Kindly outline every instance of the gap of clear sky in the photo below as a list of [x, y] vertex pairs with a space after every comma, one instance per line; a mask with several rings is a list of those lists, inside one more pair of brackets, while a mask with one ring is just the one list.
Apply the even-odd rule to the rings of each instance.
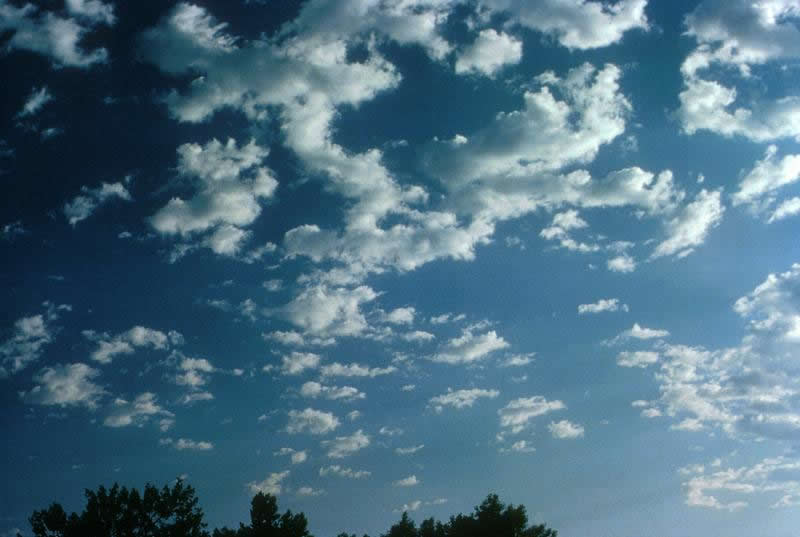
[[260, 491], [278, 495], [280, 506], [306, 512], [317, 537], [347, 532], [378, 534], [407, 510], [415, 520], [469, 511], [490, 492], [527, 507], [534, 523], [545, 522], [563, 535], [674, 536], [749, 534], [789, 537], [800, 522], [800, 240], [800, 2], [796, 0], [413, 0], [125, 2], [74, 0], [29, 3], [0, 0], [0, 259], [0, 425], [4, 431], [0, 535], [28, 534], [28, 514], [55, 501], [79, 511], [83, 489], [116, 482], [137, 487], [185, 478], [196, 488], [212, 528], [246, 520], [250, 496]]

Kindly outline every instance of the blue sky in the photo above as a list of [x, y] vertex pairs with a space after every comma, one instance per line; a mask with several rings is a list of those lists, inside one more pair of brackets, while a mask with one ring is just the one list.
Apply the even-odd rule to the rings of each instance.
[[211, 528], [246, 521], [250, 496], [259, 491], [277, 494], [281, 506], [306, 512], [314, 535], [381, 533], [406, 509], [417, 520], [469, 511], [490, 492], [528, 509], [534, 522], [546, 522], [564, 535], [683, 536], [743, 533], [788, 537], [800, 521], [800, 388], [796, 358], [800, 341], [800, 95], [800, 4], [795, 0], [716, 0], [661, 2], [642, 0], [454, 0], [146, 3], [75, 0], [24, 3], [0, 0], [3, 82], [0, 103], [0, 253], [0, 375], [3, 442], [0, 536], [27, 530], [27, 515], [55, 500], [80, 510], [83, 489], [105, 484], [160, 484], [182, 476], [196, 488]]

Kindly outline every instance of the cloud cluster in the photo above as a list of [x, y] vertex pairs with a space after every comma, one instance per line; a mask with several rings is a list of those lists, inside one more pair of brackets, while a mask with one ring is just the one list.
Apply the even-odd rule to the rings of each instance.
[[289, 420], [286, 430], [289, 434], [294, 434], [306, 432], [316, 435], [325, 434], [334, 430], [340, 425], [339, 419], [330, 412], [325, 412], [313, 409], [309, 407], [301, 411], [291, 410], [288, 412]]
[[351, 435], [338, 437], [332, 440], [323, 441], [322, 445], [328, 449], [327, 454], [328, 458], [344, 458], [353, 454], [369, 446], [371, 442], [369, 435], [366, 434], [360, 429]]
[[133, 354], [137, 348], [149, 348], [159, 350], [167, 350], [171, 345], [175, 346], [183, 344], [183, 336], [174, 330], [165, 333], [155, 329], [137, 325], [126, 331], [111, 337], [107, 332], [99, 333], [93, 330], [86, 330], [82, 332], [85, 338], [97, 344], [96, 348], [91, 354], [92, 359], [103, 364], [110, 364], [116, 356]]
[[800, 486], [796, 478], [800, 467], [800, 461], [786, 456], [766, 458], [751, 466], [734, 467], [706, 472], [704, 465], [698, 465], [687, 472], [691, 477], [684, 484], [687, 496], [686, 503], [691, 506], [731, 511], [742, 509], [749, 505], [748, 499], [760, 494], [773, 497], [772, 508], [795, 507], [800, 504]]
[[746, 81], [752, 77], [752, 68], [772, 62], [800, 58], [800, 32], [795, 23], [798, 13], [797, 4], [792, 0], [705, 0], [686, 18], [687, 34], [696, 39], [698, 47], [687, 56], [681, 68], [685, 86], [680, 95], [680, 106], [677, 113], [685, 132], [692, 134], [699, 130], [707, 130], [725, 136], [741, 136], [760, 142], [800, 136], [800, 96], [788, 95], [772, 100], [761, 94], [746, 100], [740, 98], [736, 87], [730, 86], [722, 72], [725, 67], [738, 70], [741, 80]]
[[[258, 145], [252, 140], [239, 148], [231, 137], [224, 144], [214, 138], [204, 145], [192, 143], [183, 144], [177, 150], [179, 158], [178, 171], [191, 185], [194, 194], [186, 198], [174, 197], [150, 218], [150, 223], [155, 230], [166, 236], [178, 236], [186, 240], [197, 237], [200, 244], [221, 255], [234, 256], [240, 252], [249, 236], [247, 229], [262, 212], [260, 200], [272, 198], [278, 184], [269, 169], [261, 164], [269, 152]], [[193, 242], [183, 244], [190, 247]]]
[[74, 363], [70, 364], [57, 364], [51, 367], [42, 368], [33, 378], [36, 385], [30, 390], [20, 394], [23, 401], [27, 403], [43, 405], [53, 405], [62, 407], [81, 406], [91, 409], [97, 408], [98, 402], [107, 392], [103, 387], [95, 382], [96, 378], [100, 376], [100, 371], [82, 363]]
[[45, 313], [21, 318], [15, 321], [12, 335], [6, 340], [0, 344], [0, 355], [2, 359], [0, 367], [0, 378], [19, 372], [40, 358], [45, 348], [54, 341], [58, 328], [53, 324], [59, 319], [61, 312], [72, 310], [71, 306], [64, 304], [57, 306], [49, 302], [44, 302]]
[[572, 49], [585, 50], [608, 46], [620, 41], [625, 33], [634, 29], [648, 30], [648, 23], [645, 11], [647, 0], [621, 0], [612, 4], [595, 0], [541, 0], [534, 2], [523, 0], [481, 0], [480, 4], [495, 12], [507, 12], [511, 17], [511, 21], [552, 36], [563, 46]]
[[797, 384], [796, 379], [797, 369], [792, 361], [800, 339], [800, 311], [797, 300], [800, 292], [800, 264], [795, 264], [787, 271], [770, 275], [750, 293], [735, 301], [734, 309], [747, 323], [745, 333], [739, 346], [715, 349], [657, 342], [653, 351], [621, 352], [617, 362], [623, 366], [655, 367], [654, 375], [659, 385], [660, 397], [657, 401], [636, 403], [644, 408], [643, 415], [647, 417], [667, 416], [673, 419], [672, 429], [687, 431], [712, 431], [720, 429], [729, 436], [740, 438], [789, 438], [800, 429], [800, 411], [796, 403]]
[[99, 207], [116, 199], [120, 199], [126, 201], [131, 201], [132, 198], [125, 184], [129, 183], [130, 178], [126, 178], [125, 182], [103, 183], [98, 187], [92, 188], [85, 186], [81, 187], [81, 193], [64, 204], [63, 208], [63, 212], [70, 225], [74, 227], [80, 222], [86, 219], [94, 213]]
[[94, 64], [107, 62], [109, 52], [104, 48], [96, 48], [92, 50], [85, 50], [80, 44], [96, 25], [101, 24], [111, 25], [115, 22], [112, 5], [95, 0], [67, 0], [66, 5], [67, 17], [50, 11], [41, 11], [32, 4], [28, 3], [19, 8], [5, 0], [0, 0], [0, 31], [11, 33], [10, 38], [5, 45], [8, 50], [22, 50], [37, 53], [50, 58], [56, 66], [87, 68]]
[[163, 408], [158, 404], [156, 394], [149, 392], [144, 392], [139, 395], [132, 401], [128, 401], [119, 397], [113, 402], [110, 414], [104, 420], [104, 425], [110, 427], [123, 427], [132, 425], [141, 426], [147, 422], [152, 417], [160, 416], [173, 417], [173, 414]]
[[514, 434], [518, 434], [528, 427], [533, 418], [555, 411], [566, 409], [566, 405], [562, 401], [558, 400], [549, 401], [543, 396], [537, 395], [531, 397], [514, 399], [501, 409], [497, 411], [500, 418], [500, 426]]
[[470, 407], [480, 398], [485, 398], [494, 399], [499, 395], [499, 391], [474, 388], [468, 389], [454, 390], [448, 389], [447, 393], [431, 398], [429, 402], [437, 412], [442, 412], [445, 406], [449, 406], [458, 409]]

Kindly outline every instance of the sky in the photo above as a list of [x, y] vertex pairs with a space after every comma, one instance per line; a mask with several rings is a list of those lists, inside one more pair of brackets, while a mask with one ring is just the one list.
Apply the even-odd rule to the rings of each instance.
[[277, 495], [280, 507], [305, 512], [316, 537], [348, 533], [379, 535], [406, 510], [415, 521], [469, 511], [491, 492], [527, 508], [532, 523], [546, 523], [564, 535], [664, 536], [793, 535], [800, 521], [800, 12], [799, 0], [414, 0], [123, 2], [104, 0], [0, 1], [0, 388], [2, 441], [0, 535], [30, 534], [27, 516], [55, 501], [80, 512], [84, 489], [116, 483], [137, 487], [183, 479], [196, 488], [210, 528], [247, 521], [250, 497], [258, 491]]

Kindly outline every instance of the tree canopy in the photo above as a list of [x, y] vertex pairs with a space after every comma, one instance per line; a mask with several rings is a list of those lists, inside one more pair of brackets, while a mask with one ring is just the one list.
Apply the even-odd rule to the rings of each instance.
[[[34, 511], [29, 520], [34, 537], [210, 537], [308, 537], [313, 537], [308, 530], [308, 521], [304, 513], [279, 512], [277, 498], [270, 494], [258, 493], [252, 498], [249, 525], [240, 522], [238, 529], [222, 527], [209, 534], [202, 510], [192, 487], [179, 480], [174, 485], [158, 488], [148, 483], [141, 492], [114, 484], [110, 489], [100, 486], [97, 491], [85, 490], [86, 505], [82, 513], [67, 514], [59, 503], [54, 503], [45, 509]], [[444, 522], [429, 518], [417, 525], [407, 512], [380, 537], [557, 537], [557, 532], [543, 524], [529, 525], [525, 506], [502, 503], [496, 494], [491, 494], [468, 515], [459, 514]], [[337, 537], [356, 537], [355, 534], [340, 533]]]

